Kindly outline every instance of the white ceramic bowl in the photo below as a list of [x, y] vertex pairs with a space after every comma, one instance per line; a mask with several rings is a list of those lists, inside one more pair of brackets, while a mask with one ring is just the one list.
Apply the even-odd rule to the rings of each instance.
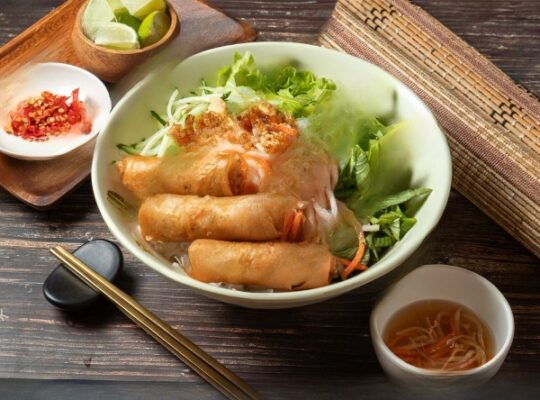
[[[111, 100], [106, 87], [99, 79], [87, 71], [78, 67], [67, 64], [51, 63], [36, 64], [22, 70], [2, 83], [2, 92], [0, 98], [2, 105], [2, 112], [0, 116], [0, 151], [15, 158], [30, 160], [46, 160], [61, 156], [83, 145], [94, 138], [105, 125], [111, 109]], [[84, 102], [87, 113], [92, 121], [92, 131], [86, 134], [74, 134], [66, 133], [41, 142], [32, 142], [5, 132], [4, 128], [8, 122], [8, 112], [16, 108], [19, 103], [30, 97], [37, 96], [44, 91], [49, 91], [55, 94], [69, 96], [74, 88], [79, 88], [79, 99]]]
[[[393, 270], [415, 251], [440, 219], [448, 199], [451, 182], [451, 162], [449, 150], [444, 136], [430, 111], [407, 87], [378, 67], [354, 57], [331, 50], [309, 45], [294, 43], [262, 42], [228, 46], [202, 52], [185, 60], [170, 72], [155, 76], [141, 82], [123, 97], [112, 112], [109, 122], [98, 139], [93, 162], [92, 173], [93, 188], [98, 206], [106, 223], [118, 241], [145, 264], [162, 274], [204, 295], [225, 302], [253, 308], [284, 308], [310, 304], [334, 297], [370, 282]], [[194, 280], [182, 271], [173, 269], [165, 259], [151, 255], [138, 246], [124, 218], [106, 199], [108, 189], [127, 195], [121, 186], [118, 175], [112, 162], [122, 157], [116, 147], [117, 143], [132, 143], [155, 132], [156, 126], [150, 115], [149, 110], [163, 111], [171, 92], [177, 87], [184, 94], [197, 86], [201, 78], [212, 79], [219, 68], [232, 62], [234, 52], [252, 51], [257, 64], [264, 66], [293, 62], [300, 68], [312, 71], [317, 75], [334, 79], [345, 93], [355, 97], [362, 109], [371, 114], [378, 116], [395, 111], [396, 121], [406, 121], [399, 135], [401, 142], [397, 147], [400, 151], [394, 160], [401, 160], [411, 168], [412, 185], [430, 187], [433, 191], [417, 215], [418, 222], [413, 228], [385, 257], [367, 271], [346, 281], [320, 288], [288, 293], [255, 293], [229, 290]]]
[[[449, 388], [449, 383], [464, 386], [483, 384], [497, 373], [507, 355], [512, 343], [514, 331], [514, 321], [511, 309], [503, 294], [491, 283], [480, 275], [465, 269], [446, 265], [428, 265], [416, 269], [391, 287], [372, 311], [370, 322], [371, 337], [376, 354], [382, 367], [389, 376], [408, 385], [419, 387], [426, 386]], [[464, 371], [443, 373], [415, 367], [407, 363], [392, 353], [383, 341], [384, 329], [395, 312], [408, 305], [418, 301], [432, 299], [451, 301], [467, 307], [483, 320], [490, 329], [494, 337], [495, 356], [482, 366]]]

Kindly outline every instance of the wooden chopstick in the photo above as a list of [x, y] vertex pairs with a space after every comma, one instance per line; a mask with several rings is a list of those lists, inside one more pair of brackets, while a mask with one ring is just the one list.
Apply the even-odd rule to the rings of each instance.
[[79, 259], [60, 246], [58, 246], [49, 250], [55, 256], [76, 276], [93, 289], [102, 294], [114, 303], [122, 312], [143, 329], [151, 336], [211, 384], [229, 399], [241, 400], [248, 399], [263, 399], [258, 393], [239, 377], [201, 349], [135, 300], [96, 272]]

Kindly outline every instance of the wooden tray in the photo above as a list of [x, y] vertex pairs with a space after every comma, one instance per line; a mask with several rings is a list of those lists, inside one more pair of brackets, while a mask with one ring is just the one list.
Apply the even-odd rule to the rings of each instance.
[[[0, 154], [0, 185], [14, 196], [36, 209], [45, 209], [50, 208], [89, 176], [94, 145], [92, 142], [60, 158], [48, 161], [22, 161]], [[5, 77], [27, 63], [50, 61], [62, 62], [76, 65], [80, 64], [73, 50], [71, 42], [71, 33], [76, 13], [85, 0], [69, 0], [40, 20], [0, 49], [0, 76]], [[233, 19], [197, 0], [172, 0], [168, 2], [173, 5], [179, 17], [180, 25], [180, 33], [169, 46], [180, 46], [182, 55], [189, 55], [208, 48], [229, 44], [254, 40], [257, 32], [248, 24]]]

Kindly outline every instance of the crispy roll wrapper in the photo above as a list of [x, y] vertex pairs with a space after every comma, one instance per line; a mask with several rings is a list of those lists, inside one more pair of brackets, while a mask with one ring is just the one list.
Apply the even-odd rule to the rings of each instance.
[[233, 284], [249, 285], [280, 290], [300, 290], [321, 287], [329, 284], [334, 268], [334, 258], [324, 245], [309, 243], [268, 242], [264, 243], [234, 242], [201, 239], [193, 242], [188, 249], [188, 254], [190, 261], [188, 272], [191, 277], [203, 282], [223, 282]]
[[259, 188], [259, 192], [285, 193], [293, 195], [302, 200], [309, 201], [313, 200], [319, 205], [324, 207], [329, 206], [327, 199], [327, 192], [333, 190], [337, 182], [338, 169], [336, 164], [323, 149], [314, 145], [301, 141], [299, 141], [288, 149], [288, 150], [273, 161], [272, 169], [272, 173], [262, 184]]
[[[280, 239], [283, 235], [286, 217], [298, 210], [308, 213], [308, 205], [290, 196], [270, 194], [261, 194], [227, 197], [204, 197], [163, 194], [148, 197], [143, 203], [139, 211], [139, 224], [143, 237], [150, 242], [169, 242], [190, 241], [203, 238], [238, 241], [266, 241]], [[302, 217], [303, 222], [295, 240], [301, 240], [309, 236], [314, 236], [315, 230], [307, 225], [309, 219]]]
[[239, 155], [235, 153], [212, 152], [207, 149], [202, 151], [190, 152], [162, 158], [141, 156], [129, 156], [118, 162], [118, 168], [123, 185], [141, 199], [160, 193], [167, 193], [193, 195], [232, 196], [241, 193], [246, 180], [248, 167], [246, 161]]

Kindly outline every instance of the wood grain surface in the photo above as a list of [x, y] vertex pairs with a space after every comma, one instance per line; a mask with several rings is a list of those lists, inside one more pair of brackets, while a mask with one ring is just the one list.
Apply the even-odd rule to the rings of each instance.
[[[67, 315], [46, 303], [41, 293], [42, 282], [56, 264], [46, 249], [58, 243], [72, 249], [91, 238], [112, 238], [95, 205], [90, 184], [85, 183], [54, 210], [36, 212], [0, 190], [0, 378], [0, 399], [67, 398], [76, 395], [78, 399], [211, 399], [220, 397], [194, 374], [106, 303], [85, 315]], [[321, 304], [292, 310], [246, 310], [212, 301], [161, 277], [124, 252], [127, 264], [118, 285], [255, 386], [266, 396], [273, 399], [410, 398], [426, 398], [416, 393], [411, 395], [388, 382], [378, 364], [370, 343], [368, 321], [375, 295], [358, 290]], [[531, 399], [540, 398], [540, 262], [458, 193], [452, 192], [448, 206], [440, 224], [416, 257], [415, 263], [447, 263], [468, 268], [488, 278], [505, 294], [514, 312], [516, 328], [513, 346], [501, 371], [489, 385], [453, 398]], [[471, 2], [467, 0], [415, 0], [420, 5], [491, 59], [514, 79], [540, 95], [540, 10], [536, 0], [517, 1], [497, 0]], [[209, 1], [234, 17], [244, 18], [258, 29], [262, 40], [291, 40], [315, 43], [318, 31], [332, 11], [333, 1], [282, 1]], [[0, 43], [5, 42], [62, 1], [57, 0], [37, 1], [3, 0], [0, 4]], [[435, 398], [447, 398], [442, 393]]]

